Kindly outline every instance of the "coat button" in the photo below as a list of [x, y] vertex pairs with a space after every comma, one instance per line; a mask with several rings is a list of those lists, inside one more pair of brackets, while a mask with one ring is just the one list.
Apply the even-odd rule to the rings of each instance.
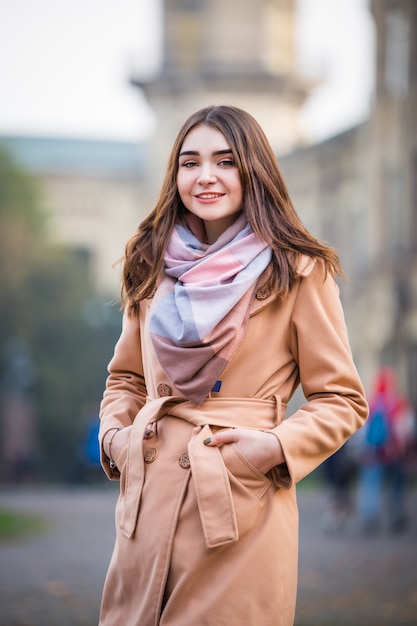
[[149, 464], [153, 462], [157, 458], [158, 454], [158, 451], [154, 448], [150, 448], [145, 451], [144, 455], [144, 459], [145, 463]]
[[256, 299], [260, 300], [264, 300], [269, 297], [269, 296], [271, 292], [269, 287], [267, 286], [263, 286], [265, 287], [262, 287], [256, 291]]
[[188, 453], [183, 453], [179, 458], [179, 463], [181, 467], [185, 469], [189, 469], [190, 467], [190, 461]]
[[171, 388], [168, 384], [164, 383], [160, 383], [157, 387], [157, 392], [160, 398], [161, 397], [166, 397], [171, 395]]

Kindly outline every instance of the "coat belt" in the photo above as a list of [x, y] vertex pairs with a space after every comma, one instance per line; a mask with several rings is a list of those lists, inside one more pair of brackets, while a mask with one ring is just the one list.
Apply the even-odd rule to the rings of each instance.
[[259, 430], [270, 430], [281, 422], [281, 398], [275, 395], [273, 399], [239, 398], [208, 398], [198, 407], [182, 397], [171, 396], [148, 401], [135, 419], [141, 422], [136, 425], [129, 443], [128, 463], [131, 449], [136, 461], [129, 464], [129, 476], [127, 481], [124, 499], [124, 507], [120, 527], [125, 536], [131, 538], [135, 532], [145, 474], [143, 455], [137, 455], [137, 443], [142, 448], [144, 429], [166, 416], [179, 418], [193, 424], [194, 428], [188, 445], [191, 473], [203, 531], [207, 548], [212, 548], [238, 540], [238, 530], [231, 488], [226, 468], [219, 448], [204, 445], [203, 440], [213, 435], [212, 426], [227, 428], [255, 428]]

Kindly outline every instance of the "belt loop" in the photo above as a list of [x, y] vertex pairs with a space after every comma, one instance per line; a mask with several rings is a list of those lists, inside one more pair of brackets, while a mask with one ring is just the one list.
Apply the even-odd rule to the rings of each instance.
[[280, 395], [276, 394], [275, 393], [274, 397], [276, 405], [276, 423], [275, 425], [277, 426], [282, 422], [283, 418], [283, 406], [282, 400]]

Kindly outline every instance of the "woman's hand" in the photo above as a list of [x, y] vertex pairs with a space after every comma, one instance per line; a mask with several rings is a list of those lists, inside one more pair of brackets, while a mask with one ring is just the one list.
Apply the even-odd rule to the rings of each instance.
[[[104, 449], [108, 457], [112, 459], [118, 467], [118, 459], [122, 450], [127, 446], [130, 433], [132, 426], [130, 425], [119, 430], [115, 432], [115, 430], [110, 430], [105, 440]], [[109, 447], [109, 442], [111, 439], [111, 444]], [[110, 446], [111, 450], [108, 450]]]
[[210, 438], [204, 441], [205, 445], [219, 447], [226, 444], [236, 443], [242, 453], [249, 461], [254, 466], [262, 473], [265, 474], [272, 468], [285, 462], [285, 458], [279, 440], [273, 433], [239, 428], [223, 430], [218, 432]]
[[[128, 444], [128, 441], [132, 427], [132, 425], [130, 425], [119, 429], [121, 430], [110, 429], [110, 430], [104, 444], [104, 448], [107, 456], [113, 460], [118, 467], [118, 459], [121, 452]], [[150, 424], [144, 432], [144, 439], [150, 439], [155, 435]], [[110, 446], [112, 450], [108, 450]]]

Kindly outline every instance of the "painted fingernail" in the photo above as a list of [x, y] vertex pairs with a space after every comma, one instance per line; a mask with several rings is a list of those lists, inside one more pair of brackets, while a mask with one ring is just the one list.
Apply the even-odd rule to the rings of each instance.
[[203, 442], [204, 445], [207, 445], [211, 443], [211, 437], [207, 437], [209, 438], [206, 438]]

